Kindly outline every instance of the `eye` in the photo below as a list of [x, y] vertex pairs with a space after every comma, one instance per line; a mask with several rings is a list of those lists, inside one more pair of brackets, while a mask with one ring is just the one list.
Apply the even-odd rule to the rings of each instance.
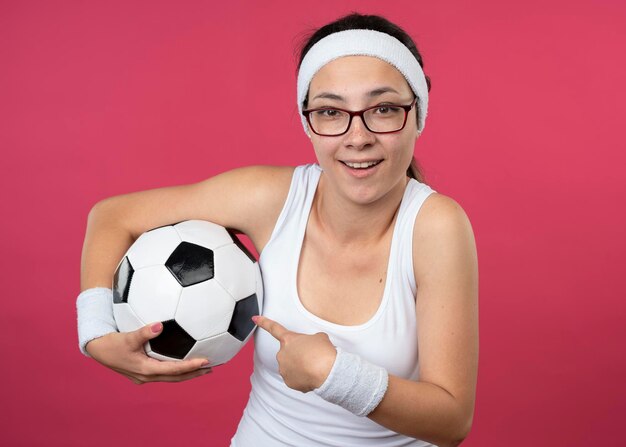
[[399, 112], [401, 108], [390, 105], [382, 105], [373, 110], [377, 114], [383, 115], [388, 114], [394, 114]]
[[334, 109], [321, 109], [323, 110], [318, 110], [314, 112], [315, 115], [320, 118], [326, 118], [326, 119], [339, 117], [342, 113], [338, 110]]

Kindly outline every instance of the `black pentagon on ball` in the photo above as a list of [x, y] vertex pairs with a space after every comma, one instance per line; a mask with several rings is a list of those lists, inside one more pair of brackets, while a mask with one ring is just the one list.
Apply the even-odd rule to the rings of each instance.
[[128, 303], [128, 296], [132, 279], [134, 273], [134, 269], [127, 256], [125, 256], [116, 270], [114, 274], [113, 287], [113, 299], [114, 303]]
[[153, 352], [169, 357], [179, 359], [183, 359], [187, 353], [191, 350], [197, 340], [192, 337], [174, 320], [168, 320], [163, 322], [163, 329], [160, 335], [149, 341], [150, 347]]
[[248, 297], [236, 302], [235, 308], [233, 312], [233, 316], [228, 329], [229, 333], [242, 342], [250, 333], [255, 325], [251, 318], [252, 316], [257, 315], [259, 311], [257, 298], [256, 294], [253, 294]]
[[213, 251], [207, 248], [188, 242], [181, 242], [168, 258], [165, 265], [183, 287], [185, 287], [205, 281], [213, 278], [214, 274], [214, 258]]

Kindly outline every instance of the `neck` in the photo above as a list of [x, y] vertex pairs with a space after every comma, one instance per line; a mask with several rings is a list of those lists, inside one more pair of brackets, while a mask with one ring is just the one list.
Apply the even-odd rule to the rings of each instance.
[[384, 196], [374, 202], [366, 204], [357, 204], [338, 194], [334, 194], [322, 173], [313, 204], [313, 216], [322, 231], [331, 237], [337, 244], [345, 246], [356, 244], [374, 244], [382, 240], [393, 226], [409, 178], [402, 178], [397, 185]]

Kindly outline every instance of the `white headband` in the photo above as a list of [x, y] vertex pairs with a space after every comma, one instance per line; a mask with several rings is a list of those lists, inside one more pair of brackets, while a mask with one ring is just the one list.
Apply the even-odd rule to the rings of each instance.
[[418, 132], [422, 132], [425, 125], [428, 105], [428, 90], [426, 80], [422, 69], [416, 58], [404, 44], [389, 34], [372, 30], [359, 29], [336, 32], [325, 37], [312, 46], [303, 59], [299, 70], [297, 82], [297, 94], [298, 108], [305, 131], [310, 136], [306, 118], [302, 115], [303, 103], [306, 98], [311, 80], [316, 73], [325, 65], [333, 60], [341, 57], [359, 55], [376, 57], [392, 65], [401, 72], [417, 97], [417, 105], [419, 112]]

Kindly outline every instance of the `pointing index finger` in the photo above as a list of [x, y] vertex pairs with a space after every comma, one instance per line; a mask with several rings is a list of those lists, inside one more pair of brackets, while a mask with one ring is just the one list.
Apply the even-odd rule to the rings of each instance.
[[251, 318], [255, 323], [255, 324], [268, 332], [275, 338], [279, 341], [284, 341], [285, 335], [291, 332], [277, 322], [266, 317], [260, 316], [255, 316]]

